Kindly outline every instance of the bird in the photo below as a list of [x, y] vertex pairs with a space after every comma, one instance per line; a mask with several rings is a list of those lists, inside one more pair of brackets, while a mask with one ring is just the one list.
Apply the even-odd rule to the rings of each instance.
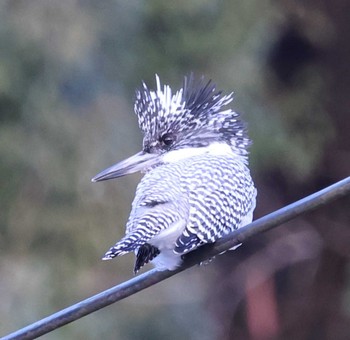
[[134, 270], [135, 275], [145, 264], [151, 262], [157, 270], [174, 270], [181, 265], [186, 254], [206, 244], [211, 244], [233, 231], [251, 222], [256, 203], [257, 192], [250, 173], [248, 158], [251, 141], [247, 134], [247, 128], [240, 115], [229, 106], [233, 99], [233, 93], [223, 94], [211, 80], [207, 81], [203, 76], [197, 79], [192, 73], [184, 77], [183, 86], [174, 92], [169, 85], [162, 85], [156, 74], [156, 90], [151, 90], [143, 81], [141, 86], [136, 92], [134, 108], [143, 137], [142, 151], [110, 167], [96, 175], [91, 181], [98, 182], [116, 178], [137, 172], [145, 174], [137, 187], [126, 229], [125, 236], [107, 251], [102, 260], [107, 260], [132, 252], [136, 255]]

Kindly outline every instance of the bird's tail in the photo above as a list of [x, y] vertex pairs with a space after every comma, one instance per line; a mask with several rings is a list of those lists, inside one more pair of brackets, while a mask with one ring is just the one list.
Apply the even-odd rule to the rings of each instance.
[[147, 243], [148, 239], [147, 237], [140, 238], [140, 236], [137, 231], [133, 233], [126, 236], [118, 242], [112, 247], [106, 253], [102, 259], [107, 260], [113, 259], [114, 257], [123, 255], [129, 252], [137, 250], [136, 260], [134, 270], [135, 274], [141, 267], [155, 258], [160, 253], [159, 249]]
[[137, 233], [133, 233], [128, 235], [123, 238], [113, 246], [107, 251], [102, 259], [103, 260], [109, 260], [114, 258], [114, 257], [123, 255], [134, 251], [141, 246], [146, 242], [145, 240], [141, 239]]
[[120, 256], [130, 252], [133, 252], [138, 249], [150, 240], [150, 239], [161, 231], [161, 229], [159, 226], [155, 227], [152, 225], [150, 226], [147, 220], [140, 222], [138, 226], [131, 232], [123, 237], [123, 238], [107, 251], [102, 260], [109, 260], [117, 256]]

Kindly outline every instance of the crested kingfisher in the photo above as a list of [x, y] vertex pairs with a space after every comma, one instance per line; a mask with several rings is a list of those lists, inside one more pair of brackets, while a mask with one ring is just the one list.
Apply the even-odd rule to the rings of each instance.
[[212, 243], [234, 230], [251, 222], [256, 202], [256, 191], [248, 166], [248, 148], [251, 142], [247, 135], [245, 125], [238, 114], [227, 106], [233, 99], [233, 94], [223, 95], [211, 81], [205, 82], [203, 78], [196, 82], [192, 74], [184, 78], [183, 87], [174, 93], [168, 85], [162, 85], [156, 75], [156, 90], [151, 90], [144, 82], [136, 94], [134, 109], [144, 136], [142, 151], [106, 169], [93, 178], [93, 182], [108, 180], [140, 171], [145, 174], [137, 188], [130, 215], [126, 225], [126, 234], [102, 257], [105, 261], [130, 252], [136, 253], [135, 274], [145, 263], [152, 262], [158, 270], [174, 270], [182, 263], [183, 255], [205, 244]]

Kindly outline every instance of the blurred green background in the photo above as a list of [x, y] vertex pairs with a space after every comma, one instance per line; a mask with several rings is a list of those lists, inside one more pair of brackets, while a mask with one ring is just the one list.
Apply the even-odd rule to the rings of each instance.
[[[102, 263], [100, 257], [122, 236], [139, 174], [104, 183], [92, 184], [90, 178], [104, 168], [140, 150], [142, 139], [133, 110], [134, 90], [144, 79], [152, 88], [156, 72], [162, 81], [178, 88], [184, 75], [190, 71], [211, 78], [226, 92], [235, 91], [234, 109], [243, 113], [254, 143], [251, 149], [251, 166], [258, 190], [258, 204], [255, 216], [259, 217], [345, 177], [350, 174], [350, 3], [346, 1], [269, 1], [189, 0], [185, 1], [137, 0], [74, 1], [62, 0], [13, 0], [0, 2], [0, 336], [10, 332], [132, 277], [133, 255]], [[42, 337], [51, 339], [350, 339], [350, 230], [349, 197], [298, 219], [246, 243], [236, 251], [222, 256], [207, 266], [195, 268]]]

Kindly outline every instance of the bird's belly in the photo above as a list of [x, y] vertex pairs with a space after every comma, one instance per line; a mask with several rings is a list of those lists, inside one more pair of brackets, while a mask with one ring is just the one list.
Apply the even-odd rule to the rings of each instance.
[[180, 266], [182, 262], [182, 260], [181, 255], [177, 254], [175, 254], [173, 250], [167, 250], [169, 249], [161, 251], [161, 253], [150, 262], [156, 267], [154, 268], [160, 271], [169, 270], [174, 270]]
[[165, 250], [173, 250], [174, 248], [175, 243], [178, 238], [182, 233], [185, 227], [185, 223], [186, 223], [184, 219], [182, 219], [174, 223], [167, 228], [163, 230], [149, 241], [150, 244], [158, 248], [160, 251]]
[[173, 270], [177, 268], [182, 262], [181, 255], [174, 253], [175, 243], [178, 238], [182, 233], [184, 229], [186, 224], [185, 220], [179, 220], [168, 228], [162, 231], [148, 242], [159, 249], [160, 253], [152, 262], [158, 270]]

